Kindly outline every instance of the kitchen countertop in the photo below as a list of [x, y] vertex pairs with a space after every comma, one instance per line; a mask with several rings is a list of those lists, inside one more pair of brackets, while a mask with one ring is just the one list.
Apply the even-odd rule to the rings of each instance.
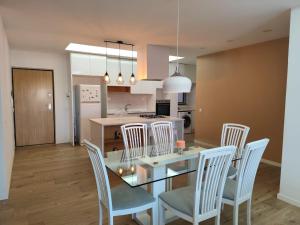
[[180, 121], [184, 120], [180, 118], [167, 116], [163, 118], [149, 118], [137, 117], [134, 116], [130, 117], [122, 117], [100, 118], [96, 118], [90, 119], [90, 121], [98, 124], [104, 126], [112, 126], [121, 125], [129, 123], [150, 123], [158, 121]]
[[194, 107], [193, 106], [183, 105], [179, 105], [178, 108], [178, 112], [187, 111], [195, 111]]

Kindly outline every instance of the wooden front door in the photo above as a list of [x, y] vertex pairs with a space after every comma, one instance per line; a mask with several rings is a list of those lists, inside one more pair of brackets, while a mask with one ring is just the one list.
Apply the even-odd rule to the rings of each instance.
[[54, 101], [53, 84], [53, 71], [49, 70], [21, 69], [15, 67], [13, 70], [13, 89], [15, 113], [15, 130], [16, 146], [21, 146], [43, 144], [55, 143]]

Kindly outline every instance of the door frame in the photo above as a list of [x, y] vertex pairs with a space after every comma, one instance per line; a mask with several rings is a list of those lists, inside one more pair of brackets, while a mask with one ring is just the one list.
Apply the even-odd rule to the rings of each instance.
[[[55, 96], [54, 71], [53, 69], [45, 69], [37, 68], [19, 67], [12, 67], [11, 69], [12, 77], [11, 75], [12, 83], [12, 93], [11, 93], [13, 101], [13, 110], [14, 128], [14, 133], [15, 147], [25, 147], [23, 146], [17, 146], [16, 143], [16, 131], [15, 112], [15, 108], [14, 89], [14, 84], [13, 79], [14, 73], [14, 69], [30, 70], [41, 71], [47, 71], [51, 72], [52, 78], [52, 86], [53, 110], [53, 114], [54, 132], [54, 139], [53, 143], [44, 143], [47, 144], [56, 144], [56, 120], [55, 115], [56, 117], [55, 104]], [[40, 144], [37, 144], [33, 145], [25, 145], [27, 146], [31, 146], [42, 145]]]

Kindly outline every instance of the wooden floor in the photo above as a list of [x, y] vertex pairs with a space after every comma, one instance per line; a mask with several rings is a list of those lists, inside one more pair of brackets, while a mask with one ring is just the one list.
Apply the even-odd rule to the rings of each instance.
[[[16, 151], [12, 177], [12, 181], [9, 200], [0, 203], [0, 225], [94, 225], [98, 224], [98, 212], [96, 186], [87, 153], [83, 148], [79, 147], [74, 148], [69, 145], [65, 144], [63, 145], [21, 148]], [[278, 193], [280, 169], [262, 164], [259, 170], [254, 189], [254, 202], [252, 211], [253, 225], [279, 225], [300, 224], [300, 209], [289, 205], [277, 199], [276, 194]], [[231, 224], [232, 211], [230, 207], [225, 207], [222, 217], [221, 224]], [[135, 224], [128, 215], [124, 217], [119, 217], [115, 220], [115, 224], [123, 225], [130, 224]], [[240, 208], [240, 221], [239, 225], [245, 224], [245, 207]], [[111, 184], [115, 185], [121, 182], [118, 178], [110, 174]], [[169, 224], [178, 225], [190, 224], [181, 219]], [[200, 224], [214, 224], [212, 219]], [[178, 179], [176, 183], [182, 183]]]

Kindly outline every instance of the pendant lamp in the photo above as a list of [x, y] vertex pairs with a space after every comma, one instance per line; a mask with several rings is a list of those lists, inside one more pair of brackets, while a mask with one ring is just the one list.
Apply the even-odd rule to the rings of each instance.
[[191, 90], [192, 83], [190, 79], [187, 77], [181, 74], [180, 74], [179, 70], [178, 55], [178, 50], [179, 30], [179, 11], [180, 13], [179, 6], [179, 0], [177, 0], [177, 52], [176, 69], [174, 73], [170, 77], [166, 78], [163, 82], [163, 91], [166, 93], [189, 93]]
[[121, 73], [121, 65], [120, 50], [120, 41], [119, 44], [119, 73], [117, 78], [116, 83], [121, 85], [122, 83], [123, 85], [124, 81], [123, 77]]
[[107, 71], [107, 59], [108, 61], [107, 54], [107, 41], [105, 41], [106, 45], [106, 72], [104, 76], [104, 79], [105, 83], [109, 84], [110, 83], [110, 79], [109, 75]]
[[131, 45], [132, 49], [132, 56], [131, 60], [132, 64], [132, 72], [131, 76], [129, 80], [130, 84], [132, 85], [136, 84], [136, 80], [135, 76], [133, 72], [133, 44]]

